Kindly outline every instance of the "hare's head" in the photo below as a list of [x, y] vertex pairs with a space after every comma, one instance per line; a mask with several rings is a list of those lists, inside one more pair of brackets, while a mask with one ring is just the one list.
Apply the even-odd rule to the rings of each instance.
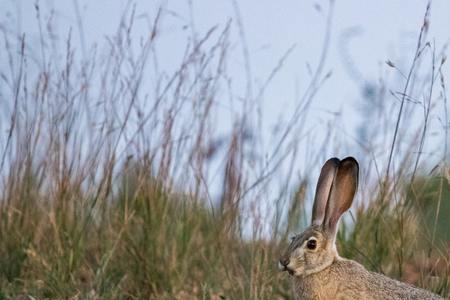
[[358, 175], [359, 169], [357, 161], [351, 157], [347, 157], [341, 161], [336, 158], [332, 158], [327, 161], [322, 168], [316, 189], [316, 193], [313, 208], [311, 225], [303, 232], [293, 237], [291, 243], [286, 251], [280, 259], [280, 268], [296, 276], [306, 276], [320, 271], [330, 266], [337, 256], [337, 252], [335, 244], [335, 239], [340, 218], [344, 212], [350, 208], [358, 183]]

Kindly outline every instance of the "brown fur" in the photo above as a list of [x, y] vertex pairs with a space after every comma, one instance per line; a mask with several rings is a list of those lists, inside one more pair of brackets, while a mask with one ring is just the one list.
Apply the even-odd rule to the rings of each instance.
[[303, 277], [293, 276], [293, 283], [295, 299], [313, 300], [332, 299], [355, 299], [378, 300], [385, 299], [406, 300], [419, 299], [423, 300], [444, 299], [427, 291], [402, 282], [397, 281], [380, 274], [368, 271], [361, 265], [354, 261], [337, 257], [333, 263], [327, 268], [319, 272]]

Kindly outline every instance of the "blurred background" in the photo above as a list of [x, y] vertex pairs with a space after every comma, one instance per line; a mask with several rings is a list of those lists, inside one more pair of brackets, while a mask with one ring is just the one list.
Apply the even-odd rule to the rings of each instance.
[[447, 82], [450, 2], [443, 0], [427, 1], [289, 1], [280, 6], [271, 1], [45, 1], [6, 1], [0, 1], [0, 183], [0, 299], [291, 299], [288, 275], [277, 271], [277, 261], [290, 236], [308, 226], [316, 181], [322, 164], [330, 157], [356, 156], [360, 164], [360, 187], [350, 214], [345, 215], [337, 241], [341, 256], [357, 260], [368, 268], [450, 297], [450, 213]]

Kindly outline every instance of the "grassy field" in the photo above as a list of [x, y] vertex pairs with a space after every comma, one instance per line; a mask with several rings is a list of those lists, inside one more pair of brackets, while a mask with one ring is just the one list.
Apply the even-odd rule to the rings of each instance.
[[[400, 92], [389, 94], [381, 83], [375, 94], [382, 107], [372, 106], [372, 116], [361, 110], [361, 117], [370, 121], [363, 129], [371, 139], [347, 142], [339, 131], [339, 117], [330, 121], [325, 137], [307, 149], [307, 163], [299, 163], [299, 144], [306, 144], [298, 137], [314, 135], [304, 132], [308, 109], [322, 83], [328, 77], [320, 62], [300, 102], [288, 120], [280, 121], [278, 129], [270, 138], [270, 147], [264, 147], [266, 135], [259, 125], [257, 100], [264, 88], [235, 93], [228, 72], [231, 24], [219, 26], [188, 42], [178, 68], [171, 73], [160, 69], [158, 52], [160, 13], [156, 13], [148, 37], [137, 46], [132, 37], [134, 10], [125, 12], [116, 34], [84, 55], [73, 45], [71, 32], [64, 41], [64, 47], [52, 47], [54, 33], [37, 9], [37, 19], [42, 26], [40, 42], [30, 43], [26, 35], [12, 34], [2, 26], [3, 39], [0, 60], [7, 68], [1, 70], [0, 96], [2, 103], [0, 150], [0, 299], [292, 299], [289, 276], [277, 270], [278, 257], [292, 234], [299, 231], [308, 223], [312, 196], [320, 167], [328, 154], [343, 153], [357, 156], [362, 167], [361, 186], [351, 214], [342, 222], [337, 242], [341, 256], [357, 260], [368, 268], [431, 290], [445, 297], [450, 297], [450, 178], [447, 147], [448, 111], [443, 66], [446, 60], [427, 38], [428, 14], [418, 34], [417, 49], [401, 83]], [[436, 147], [443, 157], [431, 163], [423, 150], [431, 135], [441, 135], [443, 142]], [[221, 131], [222, 105], [233, 107], [232, 121]], [[420, 124], [411, 125], [402, 121], [412, 116], [416, 107], [423, 115]], [[437, 132], [428, 130], [433, 116], [444, 124]], [[282, 57], [269, 78], [275, 76], [283, 62]], [[399, 67], [389, 60], [387, 67], [399, 72]], [[412, 102], [418, 93], [421, 100], [418, 106]], [[324, 44], [322, 56], [328, 51]]]

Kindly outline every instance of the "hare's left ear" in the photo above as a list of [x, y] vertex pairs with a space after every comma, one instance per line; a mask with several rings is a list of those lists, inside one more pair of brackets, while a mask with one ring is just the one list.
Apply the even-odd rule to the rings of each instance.
[[359, 167], [357, 161], [352, 157], [348, 157], [340, 161], [331, 189], [330, 196], [328, 200], [324, 221], [322, 225], [324, 229], [331, 237], [335, 237], [339, 220], [343, 213], [349, 209], [351, 205], [358, 186], [358, 179]]
[[325, 216], [326, 208], [334, 178], [340, 162], [338, 158], [331, 158], [323, 165], [318, 181], [316, 189], [315, 197], [313, 207], [311, 225], [322, 225]]

